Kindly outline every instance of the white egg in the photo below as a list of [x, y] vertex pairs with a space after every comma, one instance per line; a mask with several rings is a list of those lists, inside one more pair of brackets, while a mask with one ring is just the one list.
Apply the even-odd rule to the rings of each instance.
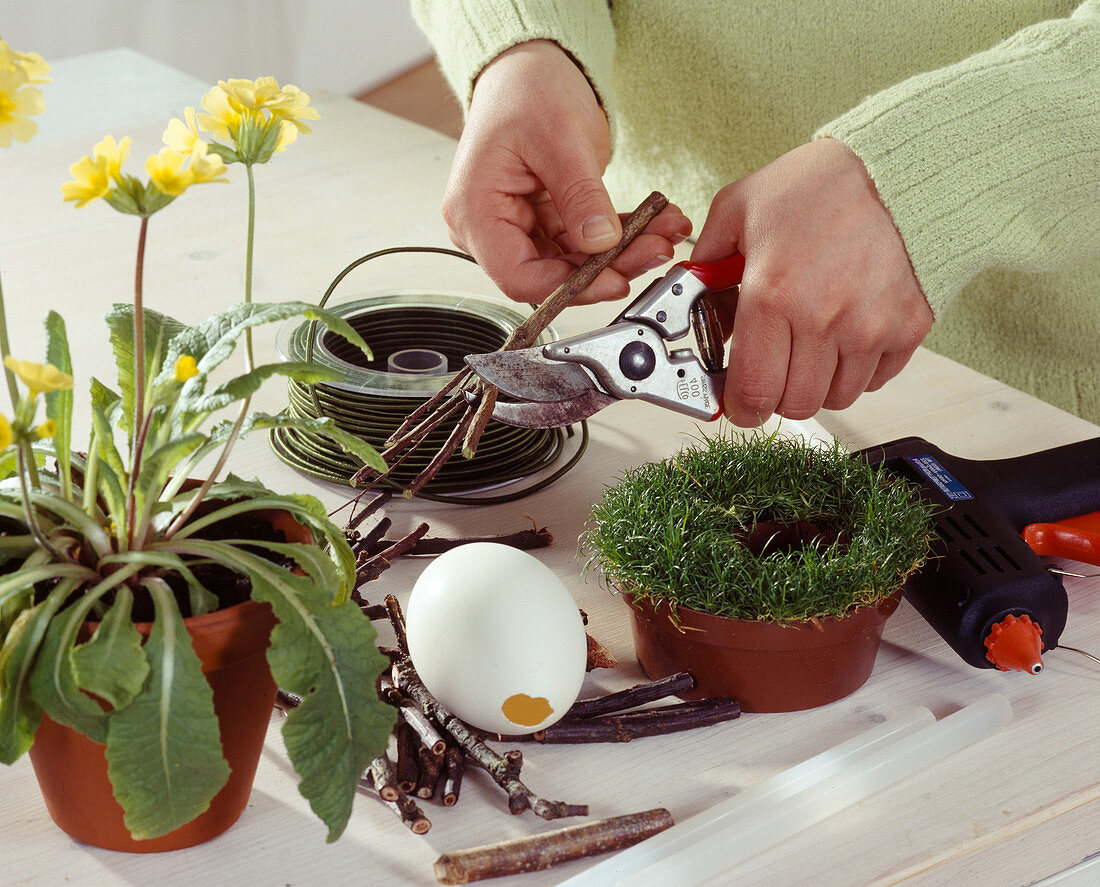
[[414, 586], [405, 613], [410, 658], [426, 688], [450, 711], [471, 725], [492, 732], [518, 734], [542, 729], [562, 717], [578, 696], [586, 671], [587, 645], [583, 620], [568, 588], [548, 567], [530, 554], [500, 543], [467, 543], [442, 554], [427, 566]]

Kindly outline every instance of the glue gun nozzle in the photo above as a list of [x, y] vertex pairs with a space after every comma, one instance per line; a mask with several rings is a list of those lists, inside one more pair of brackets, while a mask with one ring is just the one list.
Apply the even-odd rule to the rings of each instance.
[[1021, 616], [1009, 615], [992, 626], [984, 642], [988, 660], [1002, 671], [1014, 670], [1027, 672], [1036, 675], [1042, 672], [1044, 666], [1041, 657], [1043, 647], [1041, 626], [1026, 614]]

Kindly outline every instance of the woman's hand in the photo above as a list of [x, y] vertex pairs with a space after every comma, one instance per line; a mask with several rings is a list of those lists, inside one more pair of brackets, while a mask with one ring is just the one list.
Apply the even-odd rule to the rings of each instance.
[[[517, 45], [494, 59], [479, 75], [443, 202], [443, 214], [454, 244], [470, 253], [507, 296], [520, 301], [539, 302], [561, 283], [587, 256], [613, 247], [621, 237], [621, 220], [601, 182], [611, 152], [608, 120], [584, 74], [557, 44], [540, 40]], [[598, 276], [578, 302], [592, 302], [626, 296], [632, 278], [671, 259], [673, 245], [689, 235], [692, 223], [671, 204]]]
[[931, 329], [933, 315], [912, 270], [903, 241], [860, 159], [845, 145], [827, 137], [796, 148], [756, 172], [723, 188], [715, 198], [691, 258], [712, 261], [740, 251], [746, 258], [746, 268], [735, 307], [724, 399], [725, 415], [738, 426], [755, 426], [775, 413], [794, 419], [808, 418], [821, 408], [844, 409], [865, 391], [877, 389], [899, 372]]

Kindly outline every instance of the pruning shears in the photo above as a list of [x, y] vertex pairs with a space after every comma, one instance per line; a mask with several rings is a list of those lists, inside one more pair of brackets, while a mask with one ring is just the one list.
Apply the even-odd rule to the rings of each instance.
[[[722, 413], [721, 396], [725, 380], [723, 339], [717, 313], [706, 295], [738, 286], [746, 264], [743, 255], [735, 254], [725, 259], [708, 262], [681, 262], [649, 286], [608, 325], [596, 330], [531, 348], [467, 355], [465, 361], [474, 373], [515, 401], [498, 401], [492, 416], [500, 422], [520, 427], [547, 428], [573, 424], [622, 399], [640, 399], [703, 420], [713, 420]], [[700, 353], [688, 347], [673, 347], [693, 331]]]

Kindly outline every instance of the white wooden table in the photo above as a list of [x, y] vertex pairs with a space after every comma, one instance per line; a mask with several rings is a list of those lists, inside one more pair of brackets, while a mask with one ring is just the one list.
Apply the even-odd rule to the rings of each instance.
[[[993, 692], [1007, 694], [1015, 712], [1011, 724], [996, 735], [794, 837], [781, 851], [733, 860], [716, 884], [848, 887], [855, 885], [1029, 885], [1050, 877], [1059, 886], [1100, 883], [1100, 867], [1079, 864], [1100, 849], [1099, 666], [1069, 652], [1050, 652], [1041, 677], [976, 669], [964, 664], [907, 603], [890, 620], [872, 679], [851, 697], [820, 709], [793, 714], [749, 715], [717, 727], [619, 745], [525, 746], [525, 780], [542, 796], [590, 805], [593, 818], [666, 806], [678, 821], [917, 704], [941, 717]], [[555, 828], [530, 814], [510, 816], [496, 787], [479, 772], [468, 773], [458, 807], [424, 806], [434, 826], [424, 838], [413, 835], [371, 796], [361, 796], [344, 837], [331, 846], [297, 790], [274, 719], [249, 807], [237, 825], [209, 844], [169, 854], [125, 855], [76, 844], [48, 820], [27, 759], [0, 771], [0, 882], [6, 884], [409, 885], [434, 883], [431, 864], [440, 853]], [[58, 65], [46, 109], [72, 107], [67, 126], [52, 126], [28, 147], [0, 154], [0, 262], [15, 351], [26, 359], [41, 359], [41, 318], [52, 307], [68, 319], [79, 392], [93, 374], [113, 383], [114, 369], [101, 316], [112, 302], [129, 300], [138, 223], [99, 204], [76, 210], [59, 199], [69, 166], [107, 132], [134, 137], [133, 168], [157, 149], [166, 118], [144, 102], [157, 81], [177, 114], [208, 88], [150, 65], [137, 100], [130, 103], [111, 58], [133, 65], [133, 56], [108, 54]], [[322, 119], [287, 152], [259, 170], [256, 300], [317, 299], [340, 267], [371, 250], [398, 245], [447, 245], [438, 206], [455, 144], [444, 137], [340, 97], [315, 95]], [[593, 417], [589, 449], [577, 468], [549, 488], [512, 504], [469, 508], [403, 501], [386, 508], [398, 532], [426, 519], [434, 536], [502, 532], [528, 525], [527, 515], [551, 529], [557, 541], [537, 555], [566, 582], [590, 617], [590, 631], [620, 659], [619, 669], [589, 675], [582, 696], [620, 689], [644, 678], [634, 660], [624, 603], [582, 575], [576, 542], [591, 504], [624, 467], [673, 453], [698, 429], [693, 422], [643, 404], [623, 403]], [[961, 457], [1005, 457], [1095, 436], [1099, 428], [923, 350], [897, 379], [845, 412], [820, 416], [827, 429], [856, 447], [916, 434]], [[246, 196], [240, 169], [231, 170], [232, 184], [197, 188], [152, 220], [146, 262], [146, 304], [193, 322], [240, 298]], [[440, 257], [394, 257], [345, 281], [334, 302], [371, 290], [416, 287], [494, 293], [475, 267]], [[261, 435], [240, 444], [230, 466], [238, 474], [259, 476], [275, 490], [312, 492], [334, 507], [347, 499], [347, 490], [301, 477], [277, 460]], [[1066, 579], [1071, 608], [1064, 643], [1100, 652], [1100, 579]], [[370, 598], [406, 597], [424, 562], [406, 558], [366, 589]], [[565, 335], [606, 323], [614, 306], [570, 309], [555, 325]], [[501, 879], [501, 886], [555, 884], [593, 863], [581, 860], [546, 872]], [[256, 406], [278, 410], [286, 393], [277, 383], [264, 390]], [[260, 350], [273, 348], [273, 331], [256, 337]], [[98, 94], [98, 109], [70, 99]]]

